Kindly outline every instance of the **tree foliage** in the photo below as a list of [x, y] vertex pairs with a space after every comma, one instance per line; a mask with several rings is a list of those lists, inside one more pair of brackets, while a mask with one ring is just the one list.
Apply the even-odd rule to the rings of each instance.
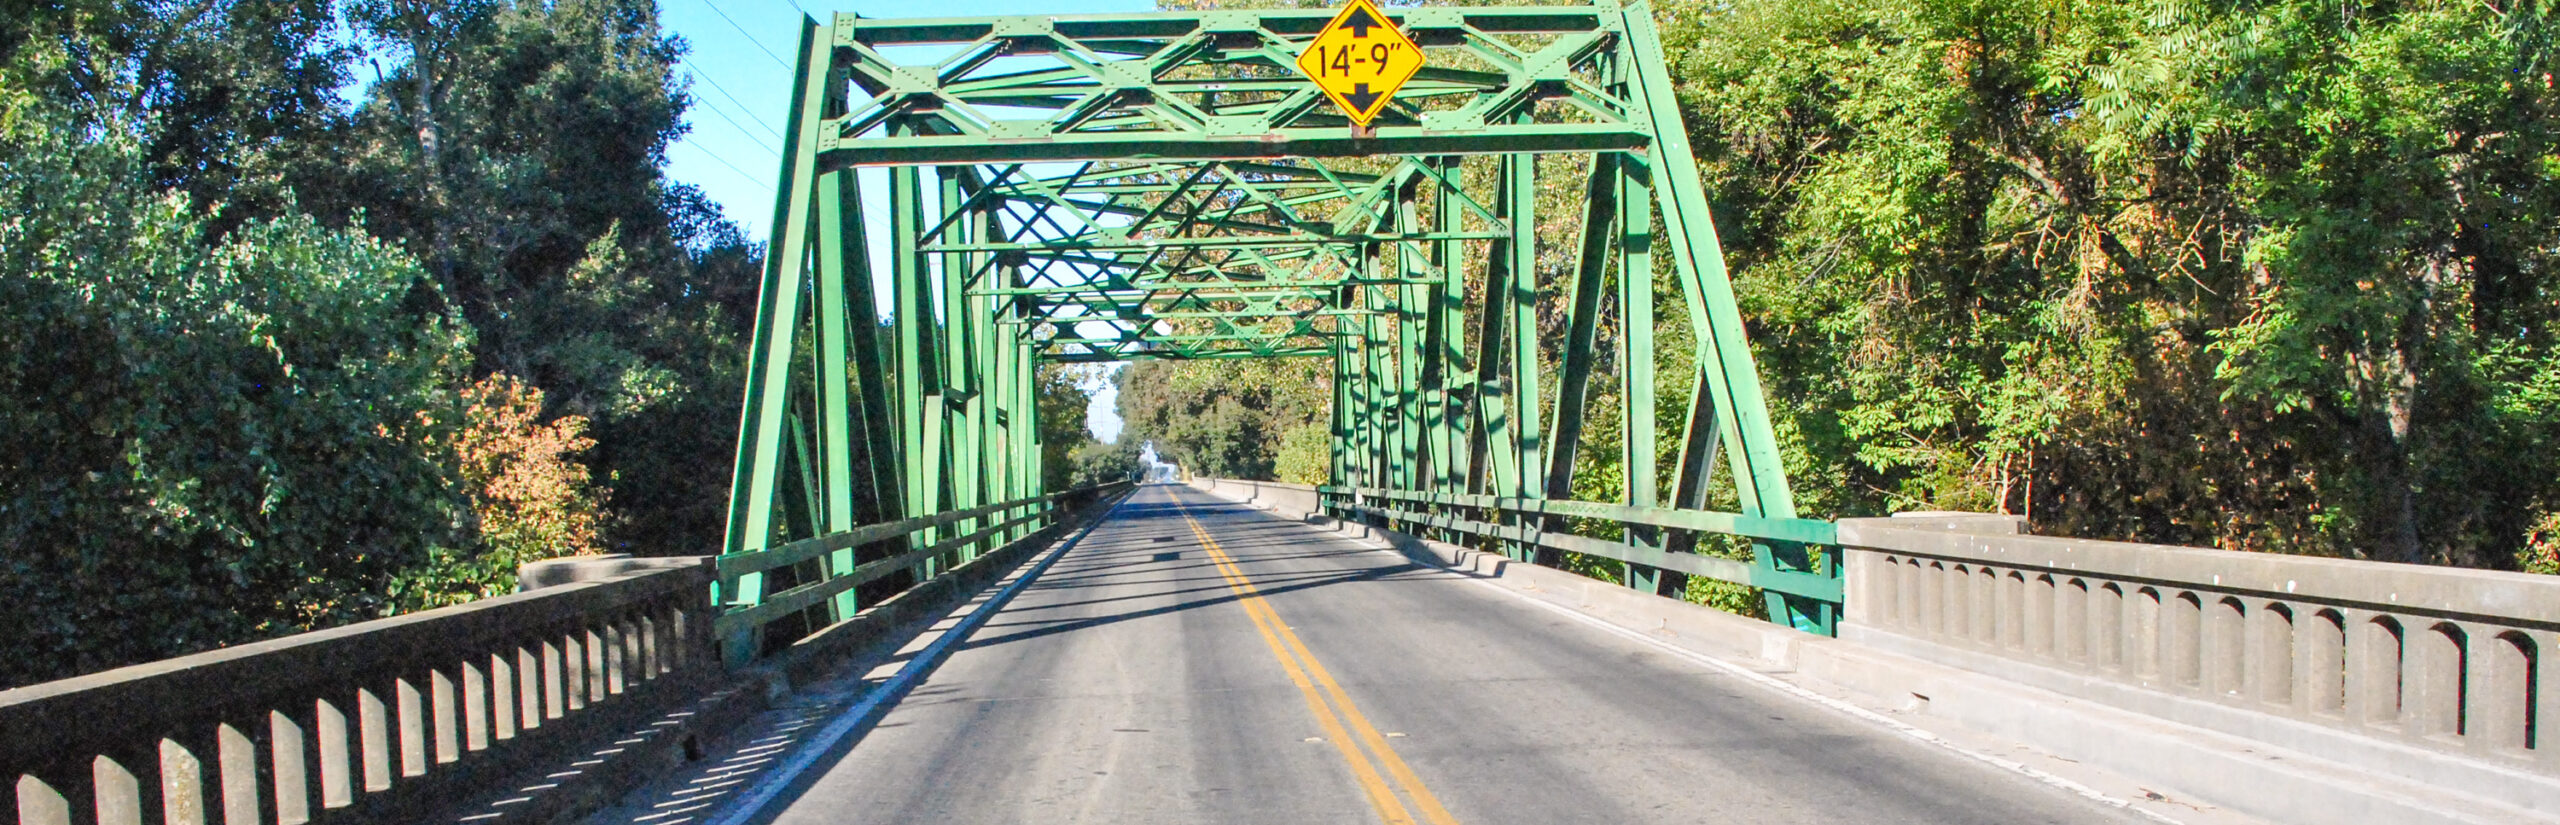
[[467, 504], [453, 496], [454, 468], [429, 447], [450, 428], [451, 388], [468, 361], [466, 327], [410, 299], [436, 289], [408, 257], [358, 232], [325, 229], [298, 215], [246, 223], [220, 242], [208, 242], [209, 222], [181, 196], [149, 185], [143, 143], [124, 120], [81, 122], [45, 100], [0, 88], [0, 260], [0, 414], [0, 583], [15, 595], [0, 616], [0, 685], [54, 677], [381, 613], [391, 579], [468, 536]]
[[1134, 479], [1141, 469], [1142, 463], [1139, 443], [1125, 437], [1109, 443], [1088, 439], [1072, 453], [1073, 473], [1071, 483], [1075, 488]]
[[585, 433], [587, 419], [573, 414], [543, 421], [544, 393], [503, 372], [483, 378], [463, 389], [451, 446], [466, 497], [472, 502], [479, 541], [467, 548], [437, 548], [428, 564], [413, 570], [394, 586], [401, 607], [411, 609], [455, 604], [513, 591], [516, 571], [525, 562], [600, 551], [608, 490], [600, 488], [577, 458], [596, 444]]
[[2058, 3], [2029, 0], [1905, 4], [1744, 2], [1706, 20], [1702, 6], [1667, 11], [1684, 103], [1735, 232], [1728, 235], [1765, 369], [1805, 433], [1809, 457], [1848, 480], [1850, 508], [1948, 507], [2026, 512], [2051, 529], [2074, 534], [2472, 565], [2511, 565], [2532, 526], [2560, 503], [2553, 289], [2560, 216], [2550, 24], [2542, 4]]
[[323, 0], [112, 3], [64, 0], [0, 18], [0, 364], [16, 393], [0, 405], [8, 478], [0, 481], [0, 576], [22, 594], [0, 618], [0, 686], [506, 591], [518, 562], [593, 549], [699, 553], [718, 542], [736, 423], [743, 331], [753, 312], [760, 256], [702, 195], [660, 172], [690, 100], [669, 67], [683, 51], [644, 0]]
[[[1302, 358], [1274, 360], [1142, 361], [1131, 364], [1114, 377], [1118, 387], [1118, 410], [1127, 427], [1120, 439], [1133, 445], [1152, 442], [1162, 458], [1191, 472], [1220, 477], [1276, 479], [1281, 465], [1280, 446], [1294, 438], [1299, 448], [1290, 455], [1289, 467], [1302, 478], [1311, 466], [1320, 474], [1329, 466], [1329, 411], [1331, 407], [1331, 362], [1322, 359]], [[1311, 455], [1306, 445], [1311, 437], [1326, 454]]]

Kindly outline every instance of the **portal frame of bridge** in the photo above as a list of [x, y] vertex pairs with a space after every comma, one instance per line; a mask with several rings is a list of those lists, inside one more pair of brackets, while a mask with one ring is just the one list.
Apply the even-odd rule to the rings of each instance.
[[[1724, 577], [1759, 588], [1772, 620], [1827, 633], [1837, 619], [1841, 577], [1827, 522], [1799, 519], [1648, 5], [1397, 9], [1389, 13], [1432, 61], [1368, 129], [1356, 129], [1290, 66], [1330, 16], [1327, 10], [1232, 10], [1027, 18], [805, 21], [747, 386], [725, 552], [734, 556], [850, 533], [863, 525], [992, 507], [992, 511], [869, 549], [844, 547], [790, 574], [795, 582], [823, 581], [958, 535], [1015, 536], [1023, 512], [997, 504], [1041, 500], [1042, 452], [1037, 423], [1040, 365], [1148, 359], [1331, 358], [1334, 378], [1332, 509], [1553, 564], [1562, 546], [1629, 561], [1691, 551], [1700, 534], [1729, 533], [1751, 541], [1750, 574]], [[1621, 323], [1623, 501], [1569, 502], [1604, 301], [1614, 300]], [[1539, 154], [1587, 154], [1572, 267], [1554, 288], [1563, 336], [1552, 380], [1541, 365], [1540, 217]], [[1677, 283], [1697, 363], [1666, 495], [1657, 458], [1654, 284], [1658, 267]], [[1618, 538], [1566, 537], [1574, 505], [1625, 508]], [[1720, 457], [1740, 512], [1699, 522]], [[723, 599], [747, 607], [769, 596], [762, 571], [723, 581]], [[1681, 574], [1630, 562], [1630, 585], [1680, 596]], [[885, 215], [867, 215], [863, 179], [885, 180]], [[918, 577], [966, 560], [965, 548], [920, 562]], [[839, 618], [860, 606], [848, 588], [820, 608]]]

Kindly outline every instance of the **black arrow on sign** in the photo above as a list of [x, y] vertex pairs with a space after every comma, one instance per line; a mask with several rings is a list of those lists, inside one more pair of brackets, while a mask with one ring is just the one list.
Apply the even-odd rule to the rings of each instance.
[[1344, 25], [1351, 29], [1355, 38], [1365, 38], [1370, 28], [1375, 27], [1383, 27], [1385, 24], [1370, 15], [1365, 7], [1355, 7], [1350, 16], [1344, 21]]
[[1383, 95], [1370, 92], [1368, 83], [1358, 83], [1352, 92], [1342, 94], [1345, 100], [1353, 105], [1355, 111], [1366, 112]]

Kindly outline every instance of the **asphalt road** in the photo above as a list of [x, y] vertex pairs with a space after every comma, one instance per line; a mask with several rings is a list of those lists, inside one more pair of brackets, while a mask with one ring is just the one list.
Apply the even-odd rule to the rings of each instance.
[[1493, 589], [1179, 486], [1145, 487], [1000, 612], [773, 818], [776, 823], [1635, 823], [2077, 823], [2138, 821], [2117, 811], [1529, 605]]

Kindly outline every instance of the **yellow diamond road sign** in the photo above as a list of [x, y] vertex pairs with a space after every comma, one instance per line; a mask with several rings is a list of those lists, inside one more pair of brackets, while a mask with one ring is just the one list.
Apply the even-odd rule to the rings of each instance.
[[1394, 92], [1415, 75], [1424, 63], [1420, 47], [1393, 25], [1371, 0], [1351, 0], [1301, 52], [1296, 65], [1336, 103], [1355, 125], [1365, 127], [1385, 109]]

